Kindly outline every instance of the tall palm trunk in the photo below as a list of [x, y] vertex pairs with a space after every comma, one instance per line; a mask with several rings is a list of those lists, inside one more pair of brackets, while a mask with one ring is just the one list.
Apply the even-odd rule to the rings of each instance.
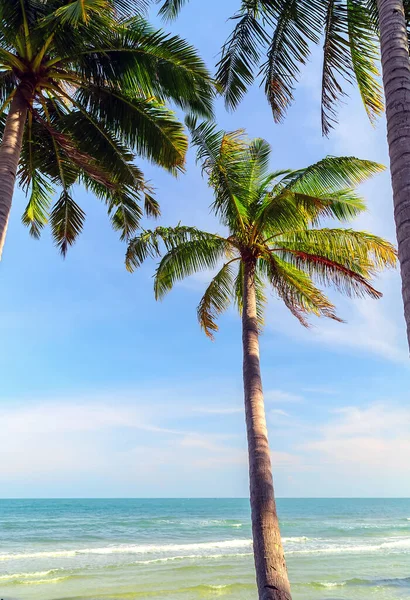
[[383, 81], [386, 104], [387, 134], [389, 149], [394, 208], [397, 235], [399, 259], [401, 268], [403, 298], [408, 340], [410, 345], [410, 65], [408, 40], [402, 0], [377, 0], [378, 4]]
[[21, 87], [16, 92], [11, 103], [6, 122], [3, 138], [0, 147], [0, 259], [4, 246], [11, 206], [17, 170], [20, 157], [24, 127], [27, 115], [28, 107], [28, 102]]
[[246, 422], [248, 443], [250, 483], [250, 496], [254, 553], [259, 600], [291, 600], [290, 587], [281, 539], [275, 501], [264, 405], [260, 367], [259, 350], [259, 338], [256, 307], [256, 296], [254, 275], [255, 265], [251, 262], [246, 262], [244, 270], [244, 287], [243, 291], [244, 301], [242, 321], [243, 329], [243, 370]]

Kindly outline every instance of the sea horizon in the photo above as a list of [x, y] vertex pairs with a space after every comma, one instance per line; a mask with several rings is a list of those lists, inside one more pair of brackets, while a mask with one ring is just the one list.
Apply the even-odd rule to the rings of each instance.
[[[249, 500], [249, 496], [204, 496], [199, 496], [49, 496], [39, 497], [41, 496], [0, 497], [0, 501], [19, 500], [188, 500], [192, 499], [201, 500]], [[373, 500], [371, 499], [380, 500], [410, 499], [410, 496], [276, 496], [276, 500]]]

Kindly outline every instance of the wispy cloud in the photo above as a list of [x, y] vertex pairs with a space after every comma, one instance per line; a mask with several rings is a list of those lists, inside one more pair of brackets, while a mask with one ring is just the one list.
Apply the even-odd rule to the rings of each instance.
[[303, 396], [295, 394], [280, 390], [268, 390], [264, 392], [265, 401], [270, 402], [299, 402], [303, 401]]
[[226, 415], [243, 413], [244, 410], [243, 407], [222, 407], [214, 406], [216, 407], [209, 406], [207, 407], [197, 407], [193, 408], [193, 412], [211, 415]]
[[272, 409], [269, 411], [269, 415], [276, 416], [284, 417], [288, 417], [291, 415], [285, 411], [281, 409]]
[[408, 484], [410, 471], [410, 409], [396, 404], [384, 402], [371, 404], [361, 408], [348, 406], [334, 411], [330, 421], [319, 427], [310, 440], [299, 446], [299, 451], [304, 454], [306, 463], [312, 462], [316, 463], [316, 472], [331, 473], [330, 478], [338, 477], [338, 483], [333, 482], [339, 489], [344, 486], [360, 489], [363, 482], [367, 484], [367, 490], [374, 490], [375, 495], [399, 495], [408, 494], [409, 490]]
[[336, 389], [330, 387], [324, 386], [314, 386], [310, 387], [306, 387], [301, 391], [308, 393], [328, 395], [335, 395], [339, 393]]

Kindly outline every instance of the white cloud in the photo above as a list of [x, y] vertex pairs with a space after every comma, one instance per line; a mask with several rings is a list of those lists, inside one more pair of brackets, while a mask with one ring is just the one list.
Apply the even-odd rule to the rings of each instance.
[[[66, 478], [71, 481], [84, 478], [104, 478], [106, 487], [112, 481], [124, 486], [134, 481], [136, 485], [157, 485], [158, 474], [165, 468], [177, 480], [186, 481], [185, 474], [202, 468], [204, 482], [207, 477], [204, 470], [210, 469], [209, 473], [214, 477], [215, 471], [232, 466], [246, 464], [246, 453], [241, 445], [241, 438], [231, 433], [203, 433], [184, 426], [183, 415], [190, 415], [189, 405], [174, 405], [174, 413], [161, 414], [161, 405], [156, 403], [153, 411], [150, 403], [133, 405], [123, 401], [109, 404], [105, 401], [90, 401], [86, 404], [73, 401], [57, 399], [53, 402], [35, 402], [28, 406], [14, 406], [1, 409], [2, 434], [0, 438], [0, 454], [8, 457], [0, 466], [1, 495], [6, 495], [10, 485], [29, 478], [32, 483], [50, 482]], [[179, 429], [162, 425], [175, 417], [181, 423]], [[86, 490], [87, 483], [81, 484]], [[242, 446], [246, 440], [243, 435]]]
[[266, 390], [264, 394], [265, 401], [270, 402], [299, 402], [303, 401], [303, 397], [299, 395], [287, 392], [280, 390]]
[[[329, 321], [321, 323], [313, 330], [313, 336], [317, 342], [325, 343], [327, 345], [332, 345], [336, 348], [351, 348], [355, 350], [360, 350], [376, 354], [393, 361], [408, 363], [408, 351], [403, 320], [393, 308], [394, 304], [388, 298], [387, 302], [366, 300], [359, 300], [351, 301], [351, 307], [347, 323], [341, 324]], [[397, 278], [393, 278], [394, 284], [398, 284]]]
[[93, 403], [83, 404], [58, 402], [54, 403], [41, 403], [16, 409], [17, 408], [0, 409], [0, 420], [5, 424], [8, 434], [15, 435], [23, 434], [37, 435], [77, 432], [89, 432], [121, 427], [139, 429], [151, 432], [181, 434], [181, 431], [155, 426], [146, 421], [146, 410], [140, 407], [134, 407], [126, 405], [112, 405], [101, 403]]
[[328, 395], [333, 395], [338, 394], [338, 391], [330, 387], [324, 386], [313, 386], [311, 387], [307, 387], [303, 388], [303, 391], [309, 393]]
[[269, 414], [272, 416], [279, 416], [287, 417], [291, 416], [285, 411], [281, 409], [273, 409], [269, 411]]
[[379, 482], [379, 488], [382, 489], [386, 481], [394, 480], [399, 486], [409, 480], [410, 470], [410, 409], [389, 403], [376, 403], [363, 408], [345, 407], [336, 411], [331, 421], [319, 428], [314, 440], [306, 442], [299, 448], [303, 451], [317, 457], [318, 468], [329, 466], [341, 477], [358, 482], [363, 475], [374, 479]]
[[204, 407], [193, 408], [193, 412], [211, 415], [226, 415], [244, 413], [244, 407], [222, 407], [214, 406], [216, 407], [208, 406]]

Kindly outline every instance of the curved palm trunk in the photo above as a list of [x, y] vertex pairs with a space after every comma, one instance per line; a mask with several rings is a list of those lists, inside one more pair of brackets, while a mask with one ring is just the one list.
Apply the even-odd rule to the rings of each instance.
[[254, 278], [254, 264], [245, 262], [244, 275], [242, 327], [243, 325], [243, 372], [249, 460], [250, 486], [250, 496], [256, 576], [260, 600], [291, 600], [290, 587], [281, 539], [275, 501], [264, 405], [260, 367], [258, 329], [256, 307], [256, 298]]
[[387, 134], [389, 149], [394, 208], [397, 235], [399, 258], [401, 269], [403, 298], [408, 340], [410, 345], [410, 69], [409, 50], [403, 4], [402, 0], [377, 0], [379, 13], [380, 40], [384, 89], [386, 104]]
[[20, 88], [16, 93], [10, 105], [10, 109], [7, 118], [3, 138], [0, 147], [0, 259], [4, 246], [11, 206], [18, 164], [20, 157], [24, 127], [27, 115], [28, 108], [28, 104]]

